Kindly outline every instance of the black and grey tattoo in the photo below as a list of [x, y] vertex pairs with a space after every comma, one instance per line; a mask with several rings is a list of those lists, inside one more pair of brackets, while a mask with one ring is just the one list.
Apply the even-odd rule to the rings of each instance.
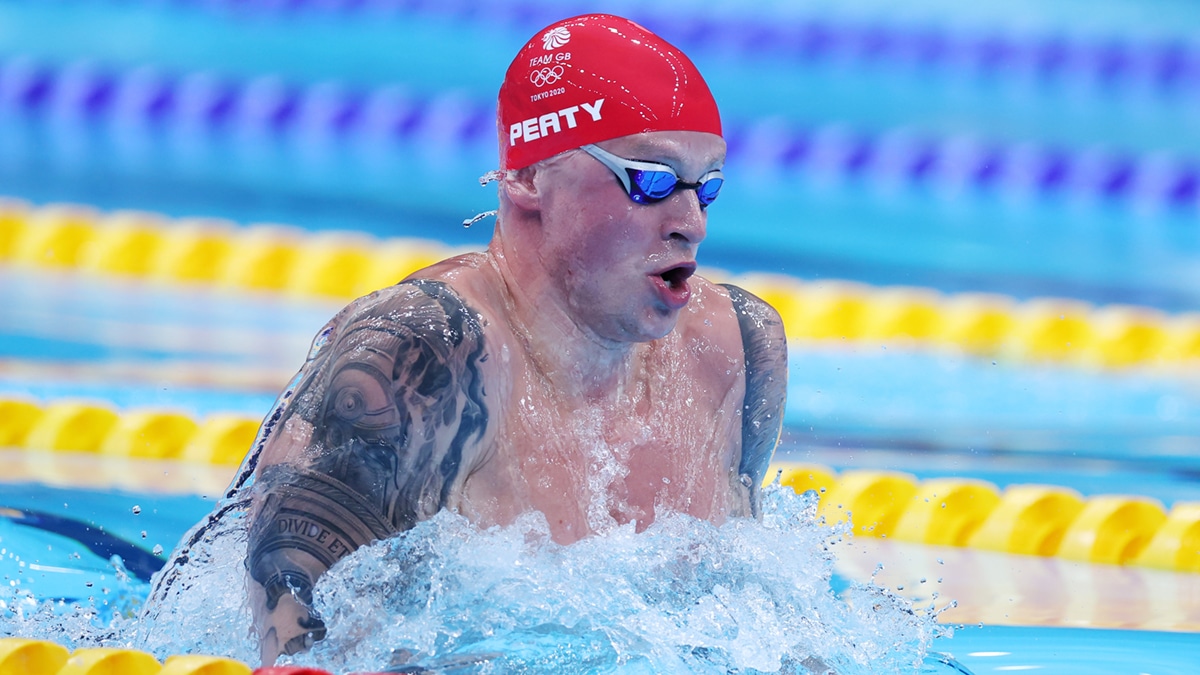
[[[445, 283], [416, 279], [360, 300], [356, 311], [336, 318], [298, 379], [283, 421], [293, 417], [310, 425], [313, 432], [301, 462], [259, 466], [247, 564], [251, 577], [265, 589], [268, 611], [273, 611], [282, 596], [289, 595], [311, 609], [312, 588], [318, 576], [357, 547], [408, 529], [442, 509], [462, 467], [464, 449], [483, 438], [489, 418], [480, 366], [487, 358], [480, 320]], [[301, 622], [308, 640], [286, 644], [285, 651], [292, 654], [323, 635], [324, 626], [312, 612]]]
[[763, 300], [734, 285], [724, 284], [730, 295], [742, 337], [746, 368], [742, 431], [742, 452], [738, 469], [743, 481], [751, 491], [751, 511], [756, 518], [759, 514], [761, 505], [761, 486], [781, 433], [787, 386], [787, 354], [785, 333], [778, 313]]

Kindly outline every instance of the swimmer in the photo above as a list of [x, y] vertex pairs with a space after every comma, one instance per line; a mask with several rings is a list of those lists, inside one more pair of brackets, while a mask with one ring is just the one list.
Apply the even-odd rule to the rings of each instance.
[[262, 662], [305, 650], [326, 631], [311, 608], [313, 583], [337, 561], [363, 545], [394, 535], [447, 508], [483, 527], [508, 524], [527, 511], [544, 513], [555, 541], [564, 545], [623, 524], [644, 530], [664, 508], [714, 522], [757, 516], [764, 473], [780, 434], [786, 384], [786, 346], [779, 315], [761, 300], [735, 286], [715, 284], [695, 275], [698, 247], [706, 236], [707, 210], [720, 195], [725, 148], [716, 102], [696, 68], [679, 50], [631, 21], [603, 14], [560, 20], [527, 42], [508, 69], [497, 100], [500, 157], [498, 218], [487, 251], [448, 259], [348, 305], [318, 334], [308, 360], [265, 425], [243, 471], [253, 473], [247, 570]]

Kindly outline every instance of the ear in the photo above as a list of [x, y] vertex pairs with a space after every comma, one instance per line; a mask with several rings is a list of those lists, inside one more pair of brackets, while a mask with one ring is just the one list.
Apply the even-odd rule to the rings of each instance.
[[538, 191], [536, 177], [537, 169], [536, 164], [513, 172], [506, 172], [500, 181], [501, 188], [509, 200], [520, 209], [528, 211], [536, 211], [540, 209], [540, 195]]

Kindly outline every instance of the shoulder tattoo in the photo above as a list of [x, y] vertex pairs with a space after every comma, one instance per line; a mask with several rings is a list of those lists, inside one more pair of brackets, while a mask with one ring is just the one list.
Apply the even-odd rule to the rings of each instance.
[[781, 433], [787, 388], [787, 354], [786, 339], [779, 314], [765, 301], [734, 285], [724, 284], [729, 293], [742, 336], [746, 370], [742, 428], [742, 452], [739, 464], [739, 472], [745, 481], [748, 477], [753, 497], [751, 504], [754, 515], [758, 515], [759, 491]]
[[[480, 366], [486, 359], [482, 325], [475, 313], [444, 283], [418, 279], [361, 300], [356, 310], [340, 317], [314, 345], [313, 354], [296, 381], [284, 418], [296, 416], [313, 427], [303, 464], [281, 464], [261, 468], [255, 488], [259, 496], [251, 527], [248, 565], [253, 578], [268, 590], [268, 604], [286, 589], [307, 591], [316, 575], [359, 546], [409, 528], [443, 507], [461, 468], [465, 448], [482, 438], [489, 418]], [[317, 570], [292, 569], [317, 563]]]

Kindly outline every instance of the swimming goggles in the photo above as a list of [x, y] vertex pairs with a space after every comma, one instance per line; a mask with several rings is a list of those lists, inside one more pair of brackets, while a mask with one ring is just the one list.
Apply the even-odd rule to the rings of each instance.
[[723, 173], [719, 170], [712, 170], [702, 176], [698, 182], [692, 183], [681, 180], [671, 166], [662, 163], [624, 159], [590, 143], [580, 148], [609, 168], [614, 173], [631, 199], [638, 204], [652, 204], [667, 198], [678, 188], [694, 190], [703, 209], [716, 199], [723, 183]]

